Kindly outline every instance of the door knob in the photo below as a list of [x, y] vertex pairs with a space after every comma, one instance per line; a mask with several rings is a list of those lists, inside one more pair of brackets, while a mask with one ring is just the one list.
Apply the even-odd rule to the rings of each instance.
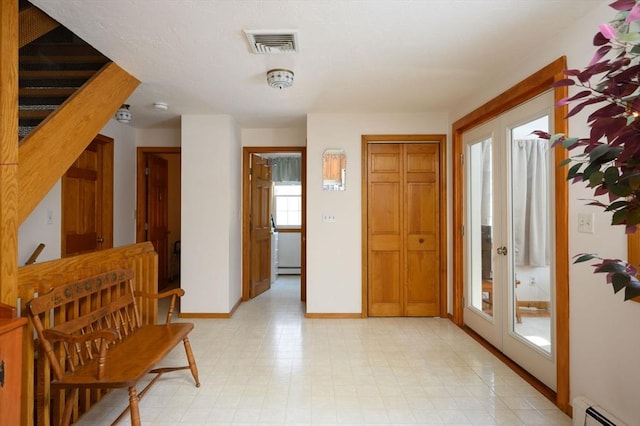
[[101, 237], [97, 237], [96, 242], [101, 244], [102, 243], [104, 242], [104, 239]]
[[423, 237], [422, 239], [421, 237], [419, 240], [419, 243], [423, 243], [424, 241]]

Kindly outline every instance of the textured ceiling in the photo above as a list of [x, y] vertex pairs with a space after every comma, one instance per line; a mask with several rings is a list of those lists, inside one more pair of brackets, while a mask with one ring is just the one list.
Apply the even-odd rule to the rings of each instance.
[[[306, 114], [312, 112], [411, 113], [450, 108], [508, 62], [554, 35], [557, 30], [602, 4], [603, 0], [185, 0], [31, 0], [39, 7], [138, 78], [143, 83], [129, 99], [134, 117], [131, 124], [138, 128], [177, 125], [180, 114], [231, 114], [242, 127], [273, 127], [304, 126]], [[252, 54], [244, 34], [244, 29], [294, 29], [299, 31], [300, 52], [271, 55]], [[296, 74], [293, 88], [278, 90], [266, 85], [266, 71], [272, 68], [289, 68]], [[152, 109], [153, 101], [168, 102], [170, 111], [159, 112]]]

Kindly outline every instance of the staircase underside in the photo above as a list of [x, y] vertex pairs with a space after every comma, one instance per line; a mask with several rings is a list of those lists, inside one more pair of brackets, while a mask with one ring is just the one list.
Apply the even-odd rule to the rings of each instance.
[[19, 49], [19, 139], [23, 138], [33, 131], [47, 116], [56, 110], [76, 91], [91, 78], [94, 74], [108, 63], [109, 59], [65, 28], [61, 26], [57, 26], [52, 30], [28, 44]]

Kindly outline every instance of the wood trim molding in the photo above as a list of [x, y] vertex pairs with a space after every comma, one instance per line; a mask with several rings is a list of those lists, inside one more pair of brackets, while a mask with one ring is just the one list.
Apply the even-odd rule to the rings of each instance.
[[362, 319], [362, 315], [359, 313], [306, 313], [304, 318], [311, 319]]
[[146, 186], [147, 184], [145, 172], [146, 154], [181, 154], [181, 147], [138, 147], [136, 150], [136, 242], [142, 242], [146, 241], [145, 225], [147, 214], [146, 210], [147, 206], [146, 198], [147, 190]]
[[302, 302], [306, 301], [306, 190], [307, 186], [306, 179], [306, 146], [289, 146], [285, 147], [243, 147], [242, 152], [242, 301], [249, 301], [250, 253], [250, 228], [249, 224], [250, 216], [250, 182], [249, 178], [250, 158], [251, 154], [258, 153], [301, 153], [301, 159], [302, 206], [302, 223], [300, 229], [293, 231], [301, 233], [301, 254], [300, 297]]
[[18, 215], [19, 198], [18, 161], [18, 2], [14, 0], [0, 0], [0, 87], [0, 117], [2, 117], [2, 128], [0, 132], [0, 221], [2, 225], [0, 229], [0, 302], [14, 307], [17, 302], [17, 272], [18, 228], [19, 224]]
[[179, 313], [178, 316], [179, 318], [183, 318], [187, 319], [189, 318], [213, 319], [230, 319], [238, 308], [242, 302], [242, 299], [238, 299], [234, 305], [229, 313]]
[[[557, 357], [557, 393], [555, 401], [559, 408], [567, 414], [570, 410], [569, 400], [570, 396], [569, 334], [569, 263], [568, 240], [568, 186], [565, 174], [565, 169], [556, 167], [554, 179], [555, 197], [556, 251], [555, 263], [556, 269], [556, 335]], [[565, 56], [559, 58], [493, 99], [453, 123], [452, 128], [452, 151], [454, 159], [460, 158], [464, 154], [462, 136], [464, 132], [505, 112], [526, 101], [550, 89], [553, 82], [564, 77], [563, 71], [567, 68]], [[454, 160], [452, 172], [453, 184], [453, 239], [453, 258], [452, 262], [453, 280], [453, 320], [460, 328], [464, 326], [463, 307], [464, 282], [464, 257], [462, 232], [464, 204], [463, 168]], [[556, 107], [554, 117], [554, 132], [568, 134], [567, 107]], [[554, 150], [556, 166], [568, 155], [561, 146]], [[556, 102], [566, 96], [568, 92], [566, 87], [554, 88], [554, 98]]]
[[42, 199], [104, 126], [140, 82], [113, 62], [106, 65], [25, 138], [19, 149], [19, 164], [18, 177], [20, 198], [19, 211], [19, 224], [25, 220]]
[[[630, 264], [636, 266], [640, 265], [640, 231], [636, 231], [635, 233], [629, 234], [627, 236], [627, 241], [628, 253], [627, 257]], [[640, 303], [640, 296], [630, 299]]]
[[446, 187], [447, 183], [446, 154], [447, 148], [446, 135], [438, 134], [416, 134], [412, 135], [362, 135], [361, 150], [361, 190], [362, 238], [361, 242], [362, 258], [362, 297], [361, 304], [362, 308], [361, 318], [368, 318], [368, 283], [367, 279], [368, 269], [367, 253], [368, 249], [368, 226], [367, 205], [368, 201], [367, 180], [368, 171], [367, 150], [368, 144], [378, 142], [391, 143], [436, 142], [439, 146], [439, 160], [440, 164], [439, 177], [440, 184], [439, 188], [440, 194], [440, 228], [443, 233], [440, 238], [440, 262], [439, 266], [441, 279], [440, 286], [440, 298], [439, 317], [447, 318], [448, 283], [447, 264], [447, 206]]

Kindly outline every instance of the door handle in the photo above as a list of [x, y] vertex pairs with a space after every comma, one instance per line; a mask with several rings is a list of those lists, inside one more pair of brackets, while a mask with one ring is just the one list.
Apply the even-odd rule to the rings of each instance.
[[496, 252], [500, 255], [507, 255], [507, 248], [504, 246], [497, 248]]
[[104, 239], [101, 237], [97, 237], [96, 242], [100, 244], [104, 242]]

